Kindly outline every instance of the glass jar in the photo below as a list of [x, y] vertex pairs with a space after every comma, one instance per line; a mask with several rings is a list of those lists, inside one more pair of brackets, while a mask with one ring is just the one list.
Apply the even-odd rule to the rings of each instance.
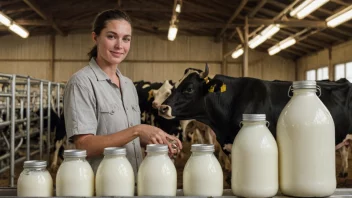
[[126, 149], [117, 147], [109, 147], [104, 149], [104, 157], [98, 167], [96, 175], [96, 196], [134, 196], [134, 189], [135, 185], [133, 168], [130, 163], [126, 157]]
[[318, 97], [316, 93], [318, 89], [315, 81], [297, 81], [293, 83], [293, 96], [281, 112], [277, 126], [277, 139], [279, 148], [280, 162], [279, 172], [280, 176], [280, 189], [283, 194], [291, 196], [308, 197], [324, 197], [333, 194], [336, 188], [335, 165], [335, 129], [333, 119], [328, 110]]
[[266, 125], [267, 123], [265, 114], [243, 114], [242, 117], [241, 128], [234, 140], [231, 153], [232, 167], [232, 179], [231, 186], [234, 195], [244, 197], [271, 197], [276, 195], [279, 186], [278, 175], [278, 149], [276, 141]]
[[140, 166], [137, 176], [137, 184], [138, 196], [175, 196], [177, 188], [177, 176], [176, 169], [174, 165], [168, 155], [168, 146], [163, 144], [149, 144], [146, 149], [147, 154]]
[[214, 155], [214, 145], [210, 144], [193, 144], [191, 148], [192, 155], [187, 161], [184, 168], [183, 175], [183, 191], [185, 196], [222, 196], [223, 190], [223, 172], [220, 163]]
[[86, 160], [86, 150], [71, 149], [73, 150], [64, 150], [64, 159], [63, 163], [59, 167], [56, 177], [56, 196], [94, 196], [94, 174], [92, 169], [90, 165]]
[[17, 184], [17, 196], [22, 197], [49, 197], [53, 196], [53, 182], [52, 178], [50, 174], [46, 169], [47, 163], [46, 161], [34, 160], [30, 160], [32, 161], [25, 161], [23, 167], [24, 169], [21, 173], [18, 179]]

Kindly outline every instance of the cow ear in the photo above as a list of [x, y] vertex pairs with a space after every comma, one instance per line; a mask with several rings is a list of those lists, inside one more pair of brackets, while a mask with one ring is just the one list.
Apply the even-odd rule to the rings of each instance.
[[206, 87], [208, 92], [212, 93], [213, 92], [225, 92], [226, 90], [226, 84], [221, 81], [222, 80], [215, 79], [211, 79], [213, 80], [208, 81], [208, 83], [206, 83]]

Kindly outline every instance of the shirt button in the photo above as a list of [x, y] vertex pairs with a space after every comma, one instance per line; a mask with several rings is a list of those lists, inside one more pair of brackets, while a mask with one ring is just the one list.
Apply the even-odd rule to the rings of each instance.
[[130, 123], [129, 126], [132, 127], [133, 125], [133, 123]]
[[113, 109], [110, 114], [113, 115], [115, 112]]

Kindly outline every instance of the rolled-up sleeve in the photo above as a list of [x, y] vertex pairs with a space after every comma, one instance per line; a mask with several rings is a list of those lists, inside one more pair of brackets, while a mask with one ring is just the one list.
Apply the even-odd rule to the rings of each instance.
[[65, 122], [67, 137], [71, 139], [74, 135], [89, 134], [96, 134], [97, 128], [96, 105], [95, 99], [87, 88], [82, 85], [75, 83], [71, 83], [73, 84], [69, 84], [65, 87], [64, 98], [64, 110]]

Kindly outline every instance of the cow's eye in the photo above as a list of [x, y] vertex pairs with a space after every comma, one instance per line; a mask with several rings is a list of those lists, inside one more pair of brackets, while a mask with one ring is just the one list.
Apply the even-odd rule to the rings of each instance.
[[182, 92], [184, 93], [188, 93], [189, 94], [194, 92], [192, 91], [194, 91], [192, 87], [188, 87]]

